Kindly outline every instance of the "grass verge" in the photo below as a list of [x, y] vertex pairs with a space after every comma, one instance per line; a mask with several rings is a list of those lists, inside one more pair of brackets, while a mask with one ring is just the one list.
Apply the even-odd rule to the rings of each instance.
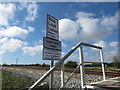
[[14, 89], [21, 89], [30, 87], [34, 82], [30, 77], [23, 77], [15, 75], [12, 74], [12, 72], [4, 70], [2, 70], [2, 90], [7, 90], [12, 89], [16, 90]]

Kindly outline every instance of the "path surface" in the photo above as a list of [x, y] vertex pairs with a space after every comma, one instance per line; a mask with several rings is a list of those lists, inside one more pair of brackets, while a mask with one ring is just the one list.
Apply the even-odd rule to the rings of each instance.
[[[97, 87], [96, 90], [97, 90], [97, 88], [100, 90], [120, 90], [120, 77], [115, 77], [117, 78], [112, 78], [104, 81], [93, 83], [95, 84], [91, 84], [91, 86], [96, 87]], [[88, 88], [89, 88], [89, 87], [88, 86]]]

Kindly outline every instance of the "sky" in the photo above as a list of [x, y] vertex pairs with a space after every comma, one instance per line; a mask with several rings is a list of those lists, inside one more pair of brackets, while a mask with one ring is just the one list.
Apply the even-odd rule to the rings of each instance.
[[[31, 1], [33, 2], [4, 2], [0, 3], [0, 19], [1, 17], [0, 24], [0, 63], [12, 64], [16, 64], [16, 60], [18, 59], [18, 64], [34, 64], [38, 63], [40, 64], [44, 63], [49, 64], [51, 60], [42, 60], [43, 42], [43, 37], [46, 37], [46, 19], [48, 13], [59, 20], [59, 39], [62, 43], [62, 58], [69, 51], [78, 43], [80, 42], [84, 42], [95, 45], [100, 46], [103, 48], [103, 54], [105, 63], [106, 62], [112, 62], [114, 55], [115, 57], [118, 53], [118, 3], [116, 2], [62, 2], [37, 2]], [[100, 60], [99, 55], [99, 51], [95, 49], [87, 47], [83, 47], [84, 53], [84, 60], [87, 61], [98, 61]], [[68, 59], [69, 60], [75, 61], [79, 62], [79, 54], [77, 49]]]

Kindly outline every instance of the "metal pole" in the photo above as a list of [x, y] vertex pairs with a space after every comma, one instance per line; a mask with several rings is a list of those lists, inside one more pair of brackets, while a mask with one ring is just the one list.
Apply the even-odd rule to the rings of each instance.
[[79, 53], [80, 65], [80, 69], [81, 81], [81, 88], [83, 89], [85, 85], [85, 76], [84, 67], [83, 56], [83, 52], [82, 45], [80, 45], [79, 49]]
[[100, 52], [101, 62], [103, 74], [103, 80], [106, 80], [105, 73], [105, 69], [104, 64], [103, 53], [101, 48]]
[[[50, 82], [49, 89], [52, 90], [53, 86], [52, 88], [53, 84], [53, 72], [51, 72], [50, 77]], [[51, 60], [50, 70], [54, 65], [54, 60]]]
[[16, 66], [18, 63], [18, 57], [16, 60]]
[[61, 66], [61, 87], [64, 88], [64, 61]]

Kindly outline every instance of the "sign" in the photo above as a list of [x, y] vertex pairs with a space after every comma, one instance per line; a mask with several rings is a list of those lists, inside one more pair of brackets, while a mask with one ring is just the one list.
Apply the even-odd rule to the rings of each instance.
[[47, 22], [46, 33], [46, 37], [43, 38], [43, 48], [44, 46], [43, 51], [43, 59], [46, 60], [60, 60], [61, 58], [61, 41], [59, 41], [59, 28], [58, 23], [59, 23], [57, 19], [52, 16], [48, 14], [47, 15]]
[[61, 51], [55, 50], [53, 49], [43, 48], [43, 60], [60, 60], [61, 58]]
[[44, 37], [43, 42], [43, 47], [53, 49], [62, 51], [61, 50], [61, 42], [56, 40], [51, 39], [46, 37]]
[[46, 37], [53, 38], [51, 39], [59, 40], [59, 33], [58, 20], [50, 15], [48, 13], [47, 15], [47, 28]]

